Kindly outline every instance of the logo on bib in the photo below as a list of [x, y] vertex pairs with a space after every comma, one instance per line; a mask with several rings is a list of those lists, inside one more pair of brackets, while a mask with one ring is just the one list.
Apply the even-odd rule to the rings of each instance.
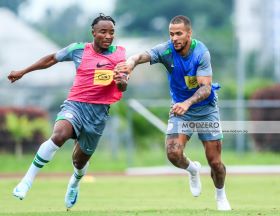
[[197, 81], [196, 76], [185, 76], [184, 79], [185, 77], [185, 82], [188, 88], [191, 89], [198, 87], [198, 85]]
[[113, 71], [111, 70], [95, 70], [94, 74], [94, 78], [93, 83], [95, 85], [103, 85], [105, 86], [111, 84], [111, 83], [113, 80]]
[[101, 68], [102, 67], [111, 65], [111, 63], [104, 63], [100, 62], [102, 63], [98, 62], [96, 66], [97, 68]]

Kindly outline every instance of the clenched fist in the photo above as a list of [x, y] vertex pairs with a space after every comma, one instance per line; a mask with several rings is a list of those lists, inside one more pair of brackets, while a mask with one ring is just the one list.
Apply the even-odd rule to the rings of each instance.
[[12, 83], [20, 79], [21, 79], [24, 74], [24, 71], [22, 70], [18, 70], [20, 71], [10, 71], [12, 72], [8, 75], [7, 79], [8, 78], [11, 82]]
[[127, 87], [127, 83], [129, 78], [129, 75], [126, 73], [120, 72], [116, 72], [115, 70], [114, 76], [113, 78], [116, 84], [118, 89], [122, 92], [126, 91]]

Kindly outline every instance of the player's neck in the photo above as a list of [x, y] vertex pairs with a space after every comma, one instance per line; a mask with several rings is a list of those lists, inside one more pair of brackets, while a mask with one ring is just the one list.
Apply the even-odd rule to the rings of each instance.
[[91, 43], [93, 50], [97, 53], [103, 53], [108, 49], [104, 49], [96, 45], [93, 44], [95, 43]]

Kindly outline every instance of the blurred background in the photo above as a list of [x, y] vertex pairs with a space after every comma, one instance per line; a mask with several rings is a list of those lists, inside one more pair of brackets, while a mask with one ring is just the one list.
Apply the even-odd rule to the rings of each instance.
[[[8, 83], [7, 76], [11, 70], [17, 70], [29, 65], [41, 57], [54, 52], [74, 42], [92, 42], [91, 21], [102, 12], [116, 19], [116, 36], [114, 44], [126, 47], [127, 56], [150, 49], [155, 45], [168, 40], [168, 25], [171, 18], [180, 14], [190, 17], [193, 25], [193, 38], [203, 41], [210, 50], [215, 82], [219, 82], [222, 87], [218, 93], [221, 117], [222, 121], [280, 121], [280, 0], [268, 0], [264, 5], [262, 0], [184, 0], [160, 0], [155, 1], [145, 0], [140, 1], [110, 0], [95, 1], [91, 0], [62, 0], [58, 1], [48, 0], [0, 0], [0, 137], [0, 159], [8, 163], [0, 163], [0, 172], [21, 172], [26, 170], [40, 144], [50, 136], [55, 117], [67, 95], [75, 75], [74, 65], [70, 63], [60, 63], [46, 70], [33, 72], [14, 84]], [[111, 116], [93, 159], [92, 171], [123, 171], [129, 167], [168, 165], [164, 147], [165, 136], [163, 132], [167, 122], [170, 103], [168, 86], [164, 67], [160, 65], [150, 66], [146, 64], [137, 67], [130, 80], [128, 89], [124, 95], [124, 99], [111, 107]], [[228, 164], [280, 164], [280, 127], [279, 133], [263, 134], [255, 134], [229, 133], [224, 135], [224, 161]], [[56, 156], [56, 162], [51, 163], [45, 170], [64, 172], [71, 171], [71, 156], [73, 141], [69, 141]], [[206, 165], [203, 149], [195, 134], [187, 146], [187, 155], [191, 158], [197, 159]]]

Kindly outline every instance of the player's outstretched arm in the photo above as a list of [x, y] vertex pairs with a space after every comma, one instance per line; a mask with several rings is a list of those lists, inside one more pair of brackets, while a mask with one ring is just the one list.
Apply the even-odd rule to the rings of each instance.
[[128, 58], [126, 62], [122, 62], [116, 65], [115, 69], [114, 70], [115, 73], [125, 73], [130, 74], [135, 67], [139, 64], [146, 63], [146, 62], [150, 62], [151, 58], [151, 57], [147, 52], [143, 52], [145, 53], [136, 54]]
[[9, 75], [8, 74], [8, 78], [11, 82], [12, 83], [20, 79], [27, 73], [37, 70], [44, 69], [50, 67], [55, 64], [57, 63], [57, 61], [55, 57], [55, 54], [50, 54], [40, 59], [36, 62], [33, 64], [29, 66], [24, 69], [15, 71], [11, 71]]
[[134, 68], [139, 64], [146, 63], [146, 62], [150, 62], [151, 58], [151, 56], [146, 52], [143, 53], [134, 55], [128, 58], [126, 62], [130, 71], [128, 72], [131, 73]]
[[127, 87], [127, 83], [129, 76], [129, 75], [136, 66], [136, 65], [144, 63], [149, 62], [151, 58], [149, 54], [145, 52], [146, 53], [138, 54], [134, 55], [128, 58], [126, 62], [122, 62], [118, 63], [114, 69], [114, 80], [116, 83], [119, 90], [123, 92], [125, 91]]

